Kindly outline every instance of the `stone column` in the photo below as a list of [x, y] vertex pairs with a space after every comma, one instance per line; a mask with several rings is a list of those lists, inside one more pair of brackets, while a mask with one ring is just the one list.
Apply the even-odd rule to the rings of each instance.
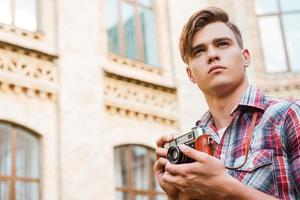
[[57, 0], [58, 46], [59, 88], [59, 101], [60, 145], [59, 153], [60, 159], [60, 199], [67, 200], [85, 200], [108, 199], [112, 196], [113, 188], [108, 183], [113, 175], [105, 171], [107, 163], [104, 158], [103, 151], [109, 151], [111, 147], [105, 146], [101, 146], [103, 140], [101, 128], [104, 123], [103, 114], [102, 77], [100, 66], [101, 56], [100, 46], [102, 42], [100, 36], [100, 21], [103, 16], [100, 9], [100, 0], [94, 0], [84, 1], [80, 0]]

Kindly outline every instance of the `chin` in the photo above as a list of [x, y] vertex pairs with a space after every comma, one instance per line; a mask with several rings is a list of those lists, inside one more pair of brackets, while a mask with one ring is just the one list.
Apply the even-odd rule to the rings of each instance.
[[224, 81], [218, 81], [218, 83], [211, 84], [208, 89], [208, 92], [209, 90], [211, 94], [214, 94], [219, 96], [223, 96], [229, 94], [232, 89], [236, 87], [232, 82], [227, 82], [223, 80]]
[[233, 83], [227, 80], [223, 79], [222, 80], [220, 79], [221, 80], [216, 80], [211, 83], [210, 86], [210, 87], [212, 90], [217, 89], [221, 89], [225, 87], [227, 87], [233, 84]]

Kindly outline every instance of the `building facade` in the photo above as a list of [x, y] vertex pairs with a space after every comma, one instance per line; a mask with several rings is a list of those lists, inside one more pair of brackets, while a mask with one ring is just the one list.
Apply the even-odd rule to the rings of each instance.
[[180, 57], [178, 43], [182, 27], [192, 13], [207, 6], [218, 6], [229, 12], [232, 21], [240, 27], [244, 39], [245, 47], [249, 48], [251, 55], [251, 66], [247, 68], [249, 82], [258, 86], [271, 95], [283, 98], [300, 98], [300, 63], [296, 53], [300, 48], [300, 26], [296, 23], [300, 16], [300, 3], [295, 0], [254, 0], [248, 1], [188, 0], [182, 1], [160, 0], [91, 0], [87, 1], [73, 0], [1, 0], [0, 5], [0, 200], [7, 200], [124, 200], [156, 200], [165, 199], [164, 194], [157, 184], [152, 170], [155, 159], [155, 140], [162, 134], [187, 132], [207, 109], [204, 98], [196, 86], [190, 83], [185, 71], [185, 66]]

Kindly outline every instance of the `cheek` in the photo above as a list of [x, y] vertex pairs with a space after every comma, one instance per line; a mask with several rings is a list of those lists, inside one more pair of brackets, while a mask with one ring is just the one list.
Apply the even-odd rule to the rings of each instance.
[[200, 58], [195, 58], [190, 62], [190, 66], [193, 74], [196, 75], [200, 75], [206, 72], [205, 71], [206, 66], [203, 60], [203, 58], [198, 57]]
[[244, 61], [243, 57], [240, 52], [241, 51], [233, 51], [232, 53], [231, 51], [231, 56], [228, 56], [228, 54], [224, 57], [226, 61], [229, 66], [233, 66], [235, 69], [239, 68], [243, 70], [244, 68]]
[[203, 66], [202, 67], [199, 65], [195, 65], [197, 66], [192, 66], [191, 68], [193, 77], [198, 81], [202, 81], [200, 80], [204, 78], [204, 72], [203, 68], [202, 70]]

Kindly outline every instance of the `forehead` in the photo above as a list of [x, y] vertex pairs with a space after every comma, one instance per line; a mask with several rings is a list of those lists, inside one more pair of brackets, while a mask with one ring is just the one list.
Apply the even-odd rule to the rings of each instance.
[[207, 44], [211, 43], [214, 39], [218, 38], [222, 38], [226, 37], [231, 39], [232, 41], [237, 42], [235, 36], [233, 32], [225, 23], [221, 22], [215, 22], [207, 25], [203, 28], [197, 31], [194, 35], [192, 41], [192, 45], [193, 47], [199, 44]]

